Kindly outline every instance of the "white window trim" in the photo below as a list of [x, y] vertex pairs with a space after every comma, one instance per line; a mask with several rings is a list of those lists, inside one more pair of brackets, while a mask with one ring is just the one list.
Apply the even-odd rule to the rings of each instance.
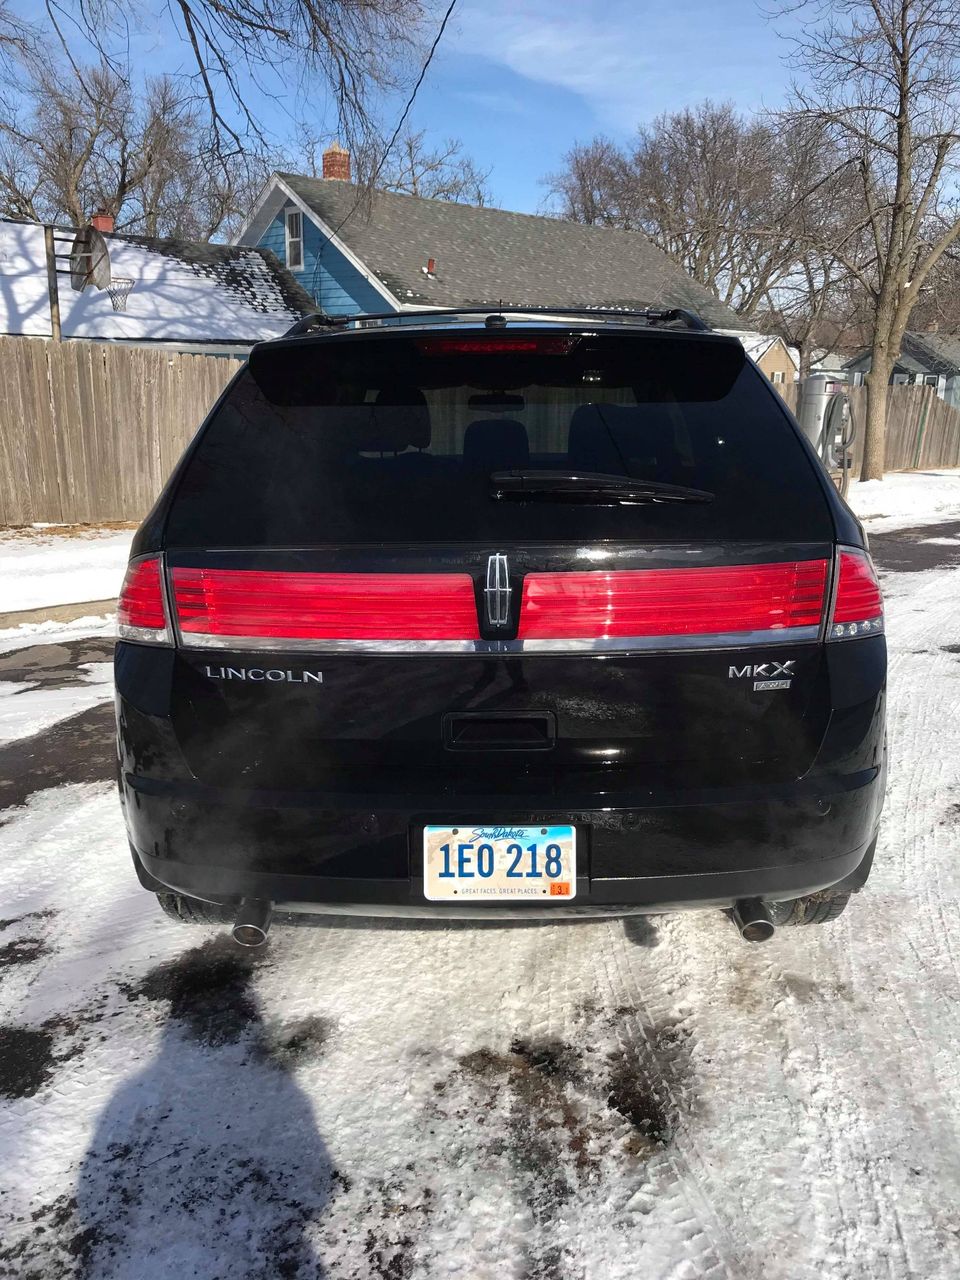
[[783, 371], [776, 370], [771, 373], [771, 380], [774, 385], [780, 385], [784, 383], [784, 376]]
[[[303, 245], [303, 216], [302, 211], [296, 208], [286, 207], [284, 211], [285, 251], [285, 260], [289, 270], [301, 270], [304, 264]], [[291, 221], [295, 217], [298, 222], [299, 235], [291, 236]], [[292, 248], [298, 260], [294, 263], [293, 259]]]

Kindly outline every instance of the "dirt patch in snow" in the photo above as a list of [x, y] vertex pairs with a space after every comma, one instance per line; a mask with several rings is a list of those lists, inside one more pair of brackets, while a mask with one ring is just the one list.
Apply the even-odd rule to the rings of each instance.
[[621, 1051], [611, 1056], [607, 1105], [628, 1121], [636, 1135], [636, 1140], [630, 1143], [633, 1154], [640, 1154], [645, 1146], [665, 1146], [672, 1140], [674, 1127], [664, 1093], [652, 1086], [646, 1073], [637, 1073], [634, 1056]]
[[51, 1029], [0, 1025], [0, 1096], [11, 1099], [32, 1097], [51, 1076], [55, 1062], [53, 1033]]
[[952, 521], [936, 525], [929, 525], [899, 530], [893, 533], [869, 533], [871, 555], [883, 570], [910, 573], [931, 570], [960, 562], [960, 545], [954, 545], [954, 541], [960, 536], [960, 521]]
[[16, 650], [0, 655], [0, 680], [26, 684], [32, 689], [41, 688], [53, 690], [86, 685], [89, 679], [88, 674], [78, 668], [83, 664], [112, 661], [115, 644], [113, 638], [99, 637], [49, 644], [44, 644]]
[[533, 1211], [540, 1216], [553, 1214], [575, 1193], [567, 1175], [564, 1153], [572, 1155], [574, 1167], [582, 1174], [596, 1165], [589, 1151], [590, 1135], [574, 1098], [568, 1093], [567, 1084], [583, 1084], [583, 1068], [579, 1053], [570, 1045], [554, 1040], [539, 1042], [513, 1040], [509, 1053], [500, 1053], [484, 1047], [459, 1058], [462, 1071], [489, 1086], [488, 1103], [492, 1103], [503, 1088], [509, 1091], [514, 1103], [510, 1138], [512, 1162], [523, 1172], [538, 1180]]
[[654, 919], [644, 915], [624, 916], [622, 923], [624, 934], [627, 939], [632, 945], [643, 948], [654, 948], [660, 944], [660, 936]]
[[551, 1243], [551, 1225], [563, 1214], [565, 1206], [576, 1196], [580, 1185], [599, 1178], [599, 1156], [590, 1148], [593, 1134], [580, 1088], [572, 1087], [582, 1082], [582, 1064], [578, 1051], [560, 1040], [534, 1041], [514, 1040], [507, 1054], [483, 1047], [460, 1058], [461, 1071], [481, 1084], [483, 1096], [480, 1107], [493, 1108], [506, 1095], [509, 1114], [507, 1123], [491, 1144], [493, 1153], [506, 1155], [535, 1227], [524, 1260], [524, 1280], [562, 1280], [566, 1273], [563, 1249]]
[[137, 523], [126, 521], [106, 521], [96, 525], [84, 524], [48, 524], [4, 527], [0, 532], [3, 542], [13, 542], [17, 541], [32, 542], [54, 539], [67, 538], [96, 540], [112, 532], [137, 530]]
[[239, 947], [228, 937], [218, 936], [154, 968], [135, 984], [122, 984], [121, 989], [130, 1000], [143, 999], [169, 1003], [169, 1016], [180, 1024], [191, 1038], [211, 1048], [238, 1041], [254, 1024], [260, 1023], [259, 1009], [250, 988], [254, 969], [265, 959]]
[[112, 702], [107, 702], [59, 722], [50, 728], [29, 738], [19, 739], [0, 748], [0, 810], [22, 805], [35, 791], [67, 784], [99, 782], [112, 779], [116, 768], [115, 717]]
[[782, 977], [783, 985], [792, 997], [802, 1004], [826, 1003], [838, 999], [852, 1003], [855, 997], [852, 988], [844, 981], [816, 981], [795, 973], [783, 972]]
[[25, 921], [44, 920], [50, 919], [54, 917], [58, 914], [58, 910], [51, 908], [47, 908], [40, 910], [26, 913], [20, 916], [0, 920], [0, 932]]
[[59, 1014], [36, 1026], [0, 1025], [0, 1096], [12, 1099], [31, 1097], [53, 1078], [60, 1066], [79, 1056], [88, 1045], [88, 1028], [102, 1020], [108, 996], [102, 995], [87, 1008], [70, 1014]]
[[480, 1142], [482, 1167], [502, 1159], [510, 1169], [509, 1180], [533, 1223], [524, 1245], [523, 1280], [564, 1280], [576, 1266], [559, 1240], [560, 1228], [584, 1197], [593, 1194], [609, 1172], [609, 1161], [643, 1170], [672, 1144], [679, 1119], [676, 1098], [694, 1103], [687, 1089], [690, 1070], [688, 1042], [678, 1022], [646, 1025], [634, 1007], [601, 1008], [584, 1005], [577, 1017], [582, 1032], [573, 1039], [516, 1037], [505, 1052], [484, 1046], [458, 1058], [458, 1069], [433, 1085], [440, 1119], [460, 1121], [466, 1149]]
[[260, 1057], [285, 1070], [293, 1070], [320, 1057], [335, 1028], [334, 1020], [319, 1016], [312, 1015], [291, 1022], [265, 1027], [257, 1043], [257, 1052]]
[[25, 936], [11, 940], [0, 947], [0, 969], [31, 964], [51, 954], [54, 950], [44, 939], [31, 936]]
[[50, 1277], [71, 1274], [88, 1275], [93, 1251], [102, 1233], [97, 1227], [84, 1228], [80, 1222], [76, 1197], [71, 1194], [62, 1194], [49, 1203], [41, 1205], [31, 1212], [29, 1227], [14, 1244], [0, 1249], [0, 1264], [16, 1264], [2, 1275], [16, 1276], [21, 1280], [46, 1280]]

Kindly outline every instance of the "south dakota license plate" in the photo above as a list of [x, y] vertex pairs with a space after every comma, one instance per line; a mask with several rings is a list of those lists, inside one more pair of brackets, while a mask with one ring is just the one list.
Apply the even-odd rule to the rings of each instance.
[[423, 885], [425, 898], [434, 901], [500, 901], [534, 900], [560, 905], [576, 896], [576, 831], [572, 825], [528, 826], [490, 826], [479, 825], [425, 825], [423, 835]]

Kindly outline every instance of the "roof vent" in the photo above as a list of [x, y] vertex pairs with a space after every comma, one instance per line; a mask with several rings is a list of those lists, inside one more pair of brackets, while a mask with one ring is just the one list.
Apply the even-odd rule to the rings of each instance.
[[350, 153], [335, 142], [322, 154], [322, 179], [351, 182], [351, 160]]

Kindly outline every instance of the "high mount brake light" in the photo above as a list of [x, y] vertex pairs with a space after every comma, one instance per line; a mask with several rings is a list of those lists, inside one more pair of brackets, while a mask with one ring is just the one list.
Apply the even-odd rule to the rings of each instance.
[[119, 638], [149, 644], [170, 645], [172, 638], [167, 621], [163, 593], [160, 556], [152, 556], [129, 563], [119, 597], [117, 612], [117, 629]]
[[834, 640], [857, 638], [882, 633], [884, 628], [882, 595], [877, 575], [871, 558], [865, 551], [843, 548], [840, 552], [836, 596], [827, 638]]
[[827, 561], [812, 561], [704, 568], [536, 573], [528, 575], [524, 583], [519, 634], [521, 640], [601, 639], [652, 636], [726, 636], [791, 629], [795, 638], [815, 638], [822, 618], [827, 577]]
[[238, 641], [274, 640], [287, 641], [399, 641], [472, 640], [479, 637], [476, 601], [472, 579], [468, 574], [368, 573], [320, 573], [175, 567], [172, 571], [172, 586], [180, 628], [185, 644], [227, 648]]
[[509, 354], [566, 355], [572, 350], [577, 341], [577, 337], [563, 336], [532, 336], [513, 335], [507, 336], [469, 338], [446, 336], [431, 336], [417, 340], [417, 346], [422, 355], [451, 355], [460, 354], [483, 355]]

